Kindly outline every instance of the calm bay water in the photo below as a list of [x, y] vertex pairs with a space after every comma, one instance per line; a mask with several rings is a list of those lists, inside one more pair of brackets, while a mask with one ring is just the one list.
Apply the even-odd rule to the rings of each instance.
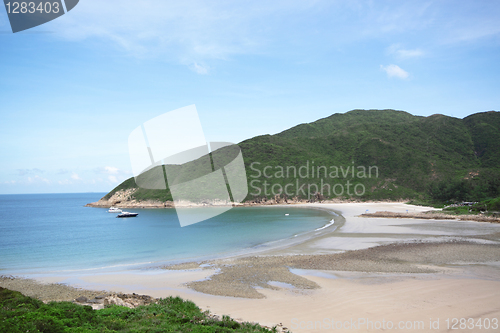
[[333, 217], [330, 213], [324, 211], [291, 207], [245, 207], [232, 209], [223, 214], [203, 222], [181, 228], [174, 209], [126, 209], [138, 213], [139, 217], [122, 219], [102, 208], [83, 207], [87, 203], [97, 201], [104, 193], [72, 194], [0, 195], [0, 274], [22, 274], [125, 266], [130, 265], [165, 262], [229, 254], [281, 239], [289, 238], [326, 225]]

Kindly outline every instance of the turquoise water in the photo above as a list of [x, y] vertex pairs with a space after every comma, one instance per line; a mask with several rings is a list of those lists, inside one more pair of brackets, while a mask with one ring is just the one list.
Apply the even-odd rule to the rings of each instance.
[[140, 214], [137, 218], [120, 219], [103, 208], [94, 208], [84, 207], [86, 203], [97, 201], [105, 193], [73, 194], [0, 195], [0, 274], [23, 274], [66, 271], [139, 265], [148, 265], [190, 259], [221, 256], [256, 247], [281, 239], [291, 238], [326, 225], [334, 217], [326, 211], [290, 207], [248, 207], [234, 208], [223, 214], [203, 222], [181, 228], [174, 209], [126, 209]]

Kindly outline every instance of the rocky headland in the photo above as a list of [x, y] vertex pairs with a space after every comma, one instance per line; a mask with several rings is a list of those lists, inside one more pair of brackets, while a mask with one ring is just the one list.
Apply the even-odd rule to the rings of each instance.
[[170, 201], [164, 202], [156, 200], [136, 200], [133, 196], [134, 192], [136, 192], [138, 188], [131, 188], [133, 189], [120, 190], [116, 192], [109, 198], [103, 197], [99, 201], [87, 204], [86, 207], [92, 207], [107, 208], [116, 206], [120, 208], [174, 208], [173, 202]]
[[[236, 203], [220, 201], [204, 201], [200, 203], [189, 202], [187, 201], [174, 203], [173, 201], [145, 200], [136, 200], [133, 195], [137, 190], [137, 188], [131, 188], [133, 189], [119, 190], [109, 197], [102, 197], [99, 201], [86, 204], [85, 207], [92, 207], [107, 208], [111, 207], [126, 208], [163, 208], [186, 207], [222, 206], [253, 206], [280, 205], [294, 204], [315, 203], [334, 203], [361, 202], [354, 199], [350, 200], [341, 199], [325, 200], [320, 196], [315, 196], [310, 199], [303, 199], [296, 197], [289, 197], [282, 195], [276, 195], [272, 198], [260, 197], [256, 197], [252, 200], [247, 201], [240, 203]], [[392, 201], [389, 202], [404, 202], [408, 200]], [[364, 201], [368, 203], [373, 201]]]

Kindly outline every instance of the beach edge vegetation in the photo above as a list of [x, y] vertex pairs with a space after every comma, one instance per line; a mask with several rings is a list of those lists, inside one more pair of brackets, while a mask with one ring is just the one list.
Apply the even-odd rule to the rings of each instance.
[[187, 332], [243, 332], [247, 333], [268, 332], [275, 332], [276, 328], [268, 329], [254, 323], [241, 323], [226, 316], [216, 319], [210, 316], [208, 312], [202, 312], [193, 302], [184, 300], [179, 297], [171, 297], [158, 299], [156, 303], [132, 308], [115, 305], [110, 305], [100, 310], [94, 310], [89, 306], [84, 306], [69, 302], [51, 302], [47, 304], [34, 298], [25, 296], [19, 292], [0, 287], [0, 331], [12, 333], [39, 332], [53, 333], [66, 332]]

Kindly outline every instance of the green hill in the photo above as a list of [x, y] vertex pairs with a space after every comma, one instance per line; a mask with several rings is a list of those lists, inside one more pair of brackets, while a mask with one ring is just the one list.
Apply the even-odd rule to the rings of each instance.
[[[437, 114], [428, 117], [414, 116], [406, 112], [391, 110], [355, 110], [342, 114], [335, 114], [311, 123], [298, 125], [275, 135], [263, 135], [243, 141], [239, 145], [243, 154], [249, 187], [249, 193], [245, 201], [260, 200], [277, 196], [302, 199], [347, 198], [364, 200], [375, 199], [415, 199], [440, 202], [468, 200], [477, 201], [500, 196], [500, 112], [491, 111], [474, 114], [462, 119]], [[168, 190], [151, 190], [139, 189], [133, 194], [137, 200], [154, 199], [165, 201], [172, 200], [171, 194]], [[108, 194], [107, 198], [120, 189], [137, 188], [135, 181], [132, 177], [121, 184]]]

